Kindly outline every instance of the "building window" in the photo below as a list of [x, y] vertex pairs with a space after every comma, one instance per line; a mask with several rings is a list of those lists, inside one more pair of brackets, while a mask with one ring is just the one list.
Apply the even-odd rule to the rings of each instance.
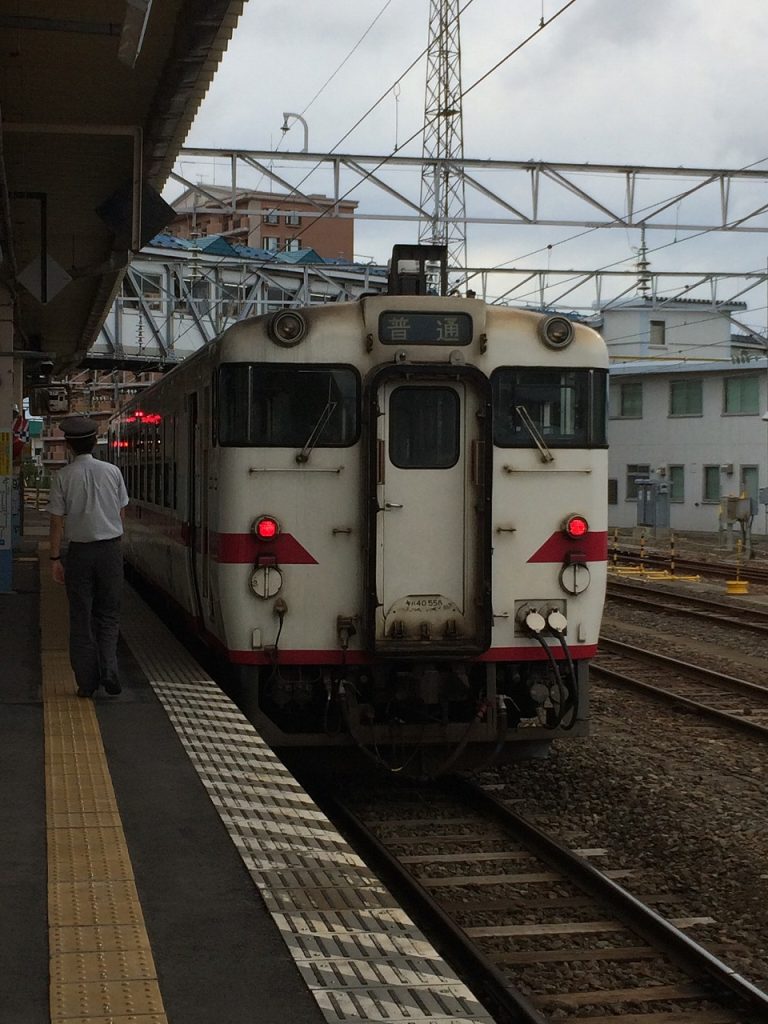
[[275, 236], [263, 236], [261, 240], [261, 247], [266, 250], [272, 252], [279, 250], [279, 238]]
[[302, 221], [301, 215], [294, 211], [286, 213], [285, 217], [285, 221], [286, 225], [291, 226], [300, 226]]
[[755, 376], [750, 377], [728, 377], [724, 379], [723, 414], [739, 415], [754, 414], [759, 413], [759, 379]]
[[720, 501], [720, 465], [704, 465], [703, 490], [703, 501], [707, 503], [716, 503]]
[[684, 465], [669, 465], [669, 472], [670, 496], [670, 501], [674, 503], [683, 503], [685, 499], [684, 490]]
[[142, 296], [147, 305], [150, 310], [161, 310], [162, 306], [163, 288], [161, 275], [141, 273], [139, 276], [142, 292]]
[[275, 210], [271, 210], [263, 215], [263, 223], [271, 225], [275, 225], [279, 224], [279, 213]]
[[665, 321], [661, 320], [650, 320], [650, 345], [660, 347], [665, 345]]
[[740, 491], [743, 496], [753, 499], [754, 505], [752, 506], [756, 509], [758, 496], [758, 467], [754, 465], [742, 465], [740, 468]]
[[670, 381], [669, 402], [669, 416], [702, 416], [702, 382], [697, 380]]
[[298, 238], [286, 239], [286, 251], [293, 252], [301, 250], [303, 246], [302, 245], [301, 239]]
[[626, 501], [636, 501], [638, 496], [637, 480], [648, 479], [650, 472], [650, 466], [647, 464], [628, 464], [626, 471]]
[[243, 284], [222, 284], [221, 289], [221, 304], [220, 308], [222, 317], [226, 319], [235, 319], [240, 316], [244, 307], [248, 290], [247, 286]]
[[608, 478], [608, 505], [618, 505], [618, 480], [614, 478]]
[[295, 295], [280, 288], [275, 286], [270, 286], [267, 288], [266, 303], [266, 311], [272, 311], [290, 306], [295, 297]]
[[643, 399], [642, 382], [626, 382], [615, 385], [611, 391], [612, 418], [642, 418]]

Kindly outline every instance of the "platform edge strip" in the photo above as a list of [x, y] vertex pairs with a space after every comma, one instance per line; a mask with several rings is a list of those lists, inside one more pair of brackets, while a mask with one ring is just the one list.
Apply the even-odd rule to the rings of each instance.
[[167, 1024], [157, 975], [93, 702], [76, 697], [76, 686], [67, 655], [67, 616], [65, 591], [50, 578], [46, 544], [39, 545], [41, 657], [45, 760], [45, 792], [48, 877], [49, 999], [51, 1024], [73, 1024], [87, 1020], [88, 1024], [108, 1024], [139, 1019], [147, 1024]]

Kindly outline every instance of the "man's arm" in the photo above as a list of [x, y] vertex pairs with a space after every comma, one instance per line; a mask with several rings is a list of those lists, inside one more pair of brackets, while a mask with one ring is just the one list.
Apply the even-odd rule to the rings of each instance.
[[57, 515], [51, 513], [49, 534], [50, 550], [49, 554], [51, 561], [52, 574], [55, 581], [61, 583], [64, 579], [64, 571], [63, 564], [61, 560], [61, 549], [64, 532], [64, 517]]

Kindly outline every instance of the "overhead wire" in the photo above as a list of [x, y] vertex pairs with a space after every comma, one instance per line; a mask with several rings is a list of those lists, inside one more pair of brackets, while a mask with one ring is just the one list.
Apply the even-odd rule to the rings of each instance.
[[[682, 238], [675, 237], [673, 240], [645, 250], [646, 256], [714, 232], [728, 230], [748, 219], [766, 211], [764, 207], [755, 211], [746, 218], [742, 216], [724, 225], [720, 225], [694, 232]], [[554, 248], [597, 231], [604, 230], [608, 225], [600, 225], [586, 229], [560, 241], [543, 246], [518, 259], [527, 258], [540, 252]], [[636, 259], [636, 254], [613, 261], [595, 269], [592, 273], [598, 274]], [[667, 199], [640, 208], [639, 212], [675, 202], [681, 193], [677, 193]], [[768, 161], [768, 156], [754, 161], [736, 170], [747, 170]], [[482, 273], [492, 273], [494, 269], [498, 269], [514, 261], [514, 258], [486, 270]], [[582, 275], [575, 275], [569, 278], [559, 281], [559, 285], [567, 284], [578, 279]], [[523, 299], [537, 293], [530, 291], [518, 297]], [[467, 277], [468, 281], [478, 275], [478, 271]], [[493, 301], [499, 302], [502, 296]], [[644, 227], [641, 223], [636, 227]]]
[[376, 15], [352, 48], [343, 60], [318, 90], [306, 105], [301, 112], [301, 117], [305, 114], [340, 71], [356, 51], [379, 20], [385, 12], [392, 2], [392, 0], [386, 0], [383, 6]]
[[[563, 14], [574, 4], [577, 0], [567, 0], [553, 15], [546, 19], [542, 16], [539, 26], [524, 39], [514, 47], [461, 93], [462, 99], [476, 88], [526, 45], [539, 35], [542, 31]], [[427, 46], [401, 74], [336, 143], [328, 153], [333, 153], [349, 136], [391, 92], [413, 68], [427, 52]], [[426, 123], [401, 143], [395, 146], [391, 153], [381, 159], [371, 170], [367, 172], [346, 191], [337, 201], [345, 199], [403, 148], [425, 130]], [[683, 238], [676, 238], [671, 242], [646, 250], [647, 254], [655, 253], [671, 246], [679, 244], [716, 231], [727, 230], [731, 225], [721, 225], [688, 235]], [[532, 251], [525, 258], [542, 251], [550, 252], [554, 248], [603, 229], [604, 226], [596, 226], [577, 233], [567, 238]], [[612, 262], [596, 269], [593, 273], [599, 273], [628, 262], [636, 257], [630, 256]], [[315, 172], [320, 165], [319, 161], [307, 173], [293, 189], [293, 193], [297, 192], [308, 178]], [[330, 214], [330, 208], [318, 215], [304, 226], [304, 230], [314, 225]], [[392, 0], [387, 2], [363, 35], [356, 46], [363, 40], [378, 19], [384, 12]], [[768, 160], [768, 158], [763, 158], [743, 166], [742, 170], [746, 170]], [[473, 0], [467, 0], [458, 13], [457, 18], [472, 4]], [[674, 202], [681, 193], [676, 193], [664, 203]], [[558, 283], [562, 285], [579, 278], [575, 276]], [[660, 205], [656, 202], [640, 210], [656, 208]], [[295, 239], [301, 233], [296, 230], [288, 241]], [[523, 299], [536, 292], [530, 291], [518, 297]], [[509, 260], [496, 266], [501, 268], [514, 260]], [[485, 273], [492, 273], [494, 268], [489, 268]], [[736, 224], [745, 218], [741, 218], [732, 223]], [[471, 280], [474, 275], [468, 276], [467, 280]], [[311, 104], [319, 93], [309, 102]], [[334, 77], [337, 72], [334, 73], [328, 81]], [[272, 262], [268, 260], [264, 265]], [[501, 301], [497, 297], [496, 302]]]
[[[327, 153], [333, 153], [386, 98], [402, 81], [427, 53], [429, 48], [428, 44], [398, 77], [358, 119]], [[288, 198], [297, 192], [308, 179], [322, 164], [319, 160], [300, 180], [287, 195]], [[373, 169], [365, 177], [369, 177], [377, 170], [392, 156], [421, 132], [424, 128], [420, 128], [414, 135], [398, 146]], [[257, 266], [266, 267], [273, 265], [274, 255], [288, 251], [286, 245]], [[312, 226], [329, 214], [330, 207], [307, 224], [304, 229]], [[366, 179], [364, 178], [354, 184], [348, 192], [338, 198], [339, 203], [344, 199]], [[467, 0], [457, 13], [458, 18], [471, 6], [474, 0]], [[176, 342], [195, 327], [193, 322], [177, 337]], [[214, 270], [224, 262], [224, 256], [219, 262], [211, 265], [210, 269]], [[300, 232], [296, 231], [290, 237], [289, 242], [298, 237]], [[383, 14], [388, 3], [379, 15]]]
[[[462, 99], [471, 92], [550, 25], [578, 0], [568, 0], [550, 18], [543, 22], [532, 32], [461, 93], [459, 98]], [[377, 163], [336, 200], [341, 201], [346, 198], [408, 144], [424, 132], [431, 122], [425, 118], [424, 124]], [[391, 92], [391, 86], [328, 153], [332, 153], [359, 125], [380, 102]], [[316, 216], [306, 227], [311, 227], [329, 215], [329, 208]], [[397, 81], [396, 85], [428, 51], [427, 46]], [[474, 0], [468, 0], [456, 15], [458, 19]], [[301, 185], [317, 168], [319, 164], [310, 170], [295, 189], [299, 189]], [[432, 120], [436, 120], [441, 115], [437, 114]], [[295, 232], [292, 238], [298, 237]]]

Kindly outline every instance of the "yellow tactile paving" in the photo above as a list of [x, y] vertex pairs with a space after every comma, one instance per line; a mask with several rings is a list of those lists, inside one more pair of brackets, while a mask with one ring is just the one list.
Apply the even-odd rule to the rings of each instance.
[[49, 947], [53, 959], [60, 955], [72, 953], [94, 952], [98, 953], [117, 952], [129, 950], [149, 950], [149, 943], [143, 926], [129, 925], [102, 925], [59, 927], [51, 927], [49, 934]]
[[93, 703], [78, 698], [68, 656], [66, 599], [63, 590], [51, 582], [46, 551], [41, 545], [41, 634], [45, 743], [46, 816], [48, 843], [48, 894], [50, 969], [50, 1011], [52, 1024], [167, 1024], [158, 982]]
[[156, 979], [132, 979], [126, 980], [63, 983], [57, 987], [56, 998], [51, 999], [51, 1021], [71, 1021], [72, 1017], [81, 1016], [91, 1020], [98, 1019], [113, 1020], [115, 1015], [140, 1015], [163, 1013], [163, 1008], [159, 989]]

